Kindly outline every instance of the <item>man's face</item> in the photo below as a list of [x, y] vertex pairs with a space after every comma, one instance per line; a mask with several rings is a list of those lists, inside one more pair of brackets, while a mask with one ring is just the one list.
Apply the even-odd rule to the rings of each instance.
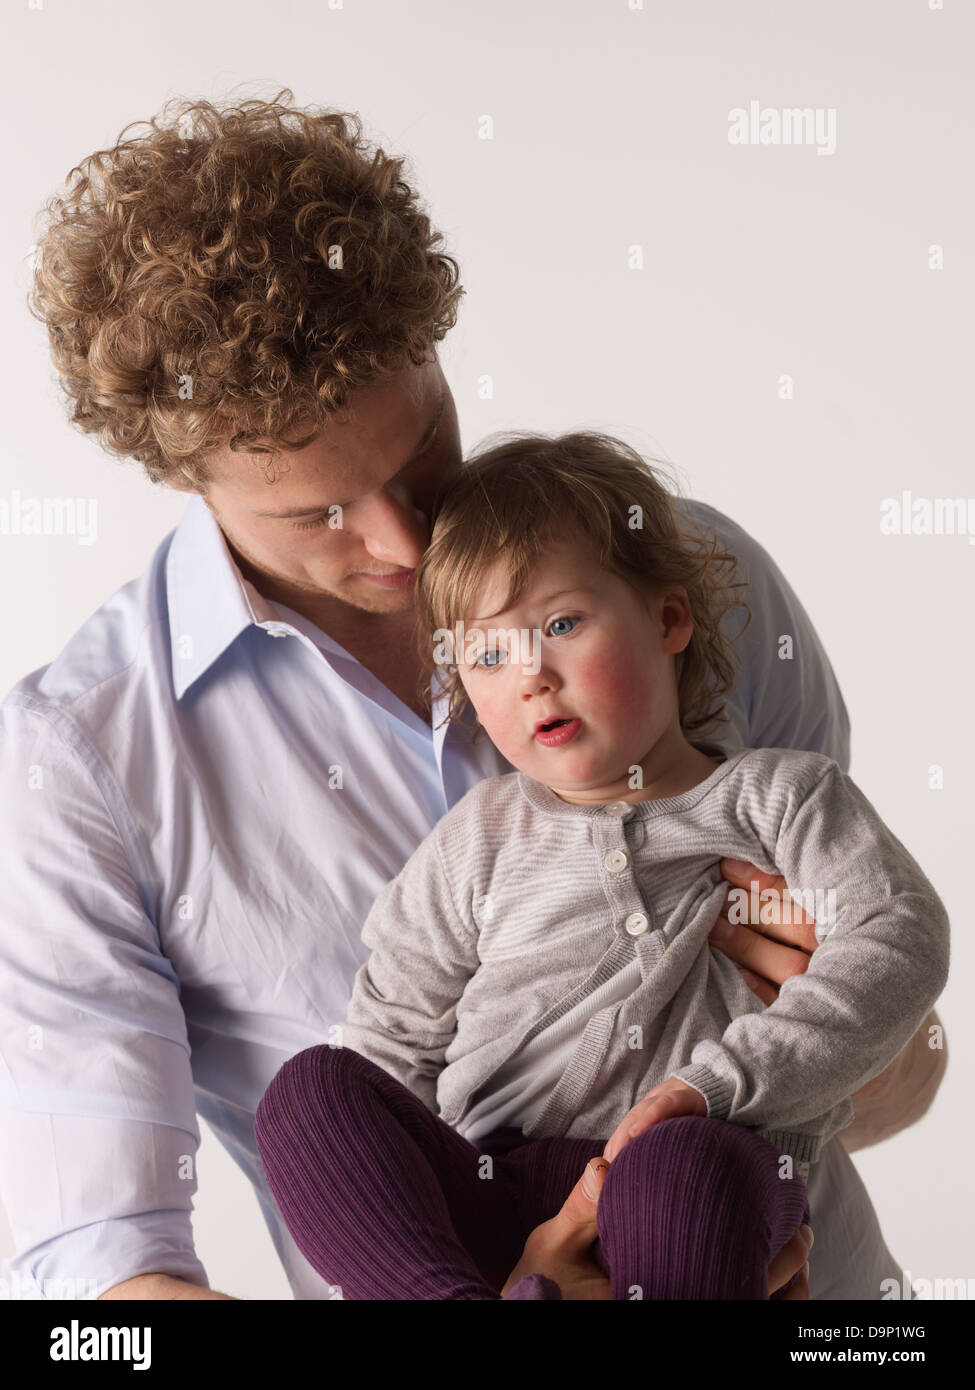
[[[542, 782], [568, 801], [612, 800], [627, 793], [630, 768], [643, 762], [659, 741], [680, 738], [674, 655], [686, 647], [694, 627], [685, 591], [668, 591], [645, 603], [621, 578], [601, 568], [592, 549], [582, 537], [546, 545], [521, 598], [506, 612], [497, 612], [507, 590], [497, 563], [491, 566], [473, 602], [473, 614], [464, 617], [463, 648], [456, 651], [457, 672], [482, 724], [494, 744], [513, 766]], [[538, 735], [537, 723], [552, 718], [566, 719], [565, 734]], [[528, 629], [531, 643], [514, 637]]]
[[268, 457], [232, 453], [227, 446], [212, 458], [205, 499], [247, 577], [263, 593], [300, 610], [301, 601], [339, 600], [351, 608], [375, 614], [397, 614], [413, 608], [412, 572], [429, 543], [432, 505], [439, 490], [461, 465], [461, 448], [455, 404], [439, 364], [434, 357], [420, 367], [409, 366], [351, 394], [348, 418], [332, 418], [317, 439], [301, 451], [275, 455], [272, 484], [263, 476]]

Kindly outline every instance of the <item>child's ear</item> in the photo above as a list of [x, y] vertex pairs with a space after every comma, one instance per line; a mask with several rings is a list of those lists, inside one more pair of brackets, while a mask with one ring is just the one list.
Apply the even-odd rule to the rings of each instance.
[[663, 627], [664, 644], [667, 651], [676, 654], [684, 651], [692, 638], [694, 627], [694, 621], [689, 599], [683, 588], [668, 591], [662, 598], [660, 613], [660, 621]]

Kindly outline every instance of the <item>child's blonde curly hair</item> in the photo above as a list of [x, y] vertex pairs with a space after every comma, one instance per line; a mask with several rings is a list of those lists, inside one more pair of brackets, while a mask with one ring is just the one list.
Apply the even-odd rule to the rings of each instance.
[[695, 628], [687, 648], [675, 657], [682, 731], [687, 734], [727, 717], [723, 713], [724, 697], [736, 682], [737, 666], [731, 640], [721, 627], [725, 614], [741, 606], [751, 622], [749, 606], [735, 594], [748, 583], [736, 577], [739, 559], [680, 510], [680, 498], [665, 486], [657, 469], [624, 442], [597, 432], [576, 432], [555, 436], [532, 433], [493, 435], [471, 456], [437, 503], [431, 541], [415, 572], [416, 641], [423, 671], [418, 689], [426, 695], [433, 672], [439, 672], [440, 692], [448, 696], [447, 722], [458, 720], [468, 699], [456, 668], [436, 660], [437, 631], [450, 631], [469, 614], [486, 568], [499, 559], [508, 578], [508, 591], [498, 611], [506, 611], [522, 594], [544, 545], [576, 536], [594, 547], [601, 565], [624, 580], [645, 601], [666, 588], [682, 587], [687, 594]]

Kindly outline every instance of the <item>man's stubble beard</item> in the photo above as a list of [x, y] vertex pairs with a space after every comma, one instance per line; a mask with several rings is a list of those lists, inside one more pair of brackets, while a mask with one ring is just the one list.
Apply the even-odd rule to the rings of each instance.
[[[330, 608], [333, 618], [351, 618], [354, 614], [389, 619], [412, 617], [414, 610], [412, 590], [378, 590], [373, 603], [363, 603], [360, 597], [333, 590], [269, 570], [253, 557], [232, 537], [212, 506], [210, 506], [234, 561], [242, 574], [262, 596], [300, 611], [299, 603], [294, 601], [301, 597], [327, 615]], [[388, 596], [387, 602], [383, 602], [384, 595]]]

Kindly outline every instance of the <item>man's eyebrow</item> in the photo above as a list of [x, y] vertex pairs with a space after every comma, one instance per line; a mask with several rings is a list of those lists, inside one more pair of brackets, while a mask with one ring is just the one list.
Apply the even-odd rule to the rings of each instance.
[[[402, 472], [413, 463], [429, 446], [432, 441], [440, 422], [446, 404], [447, 392], [445, 388], [441, 393], [440, 402], [435, 417], [419, 444], [398, 472]], [[345, 506], [350, 504], [346, 503], [330, 503], [317, 507], [300, 507], [277, 512], [268, 512], [258, 511], [253, 514], [263, 517], [278, 519], [291, 519], [305, 517], [328, 511], [331, 506]]]
[[[536, 606], [546, 605], [556, 598], [569, 594], [581, 594], [588, 591], [577, 588], [569, 588], [553, 592], [536, 600]], [[472, 619], [465, 623], [466, 628], [478, 627], [500, 615], [500, 611], [484, 618]]]

